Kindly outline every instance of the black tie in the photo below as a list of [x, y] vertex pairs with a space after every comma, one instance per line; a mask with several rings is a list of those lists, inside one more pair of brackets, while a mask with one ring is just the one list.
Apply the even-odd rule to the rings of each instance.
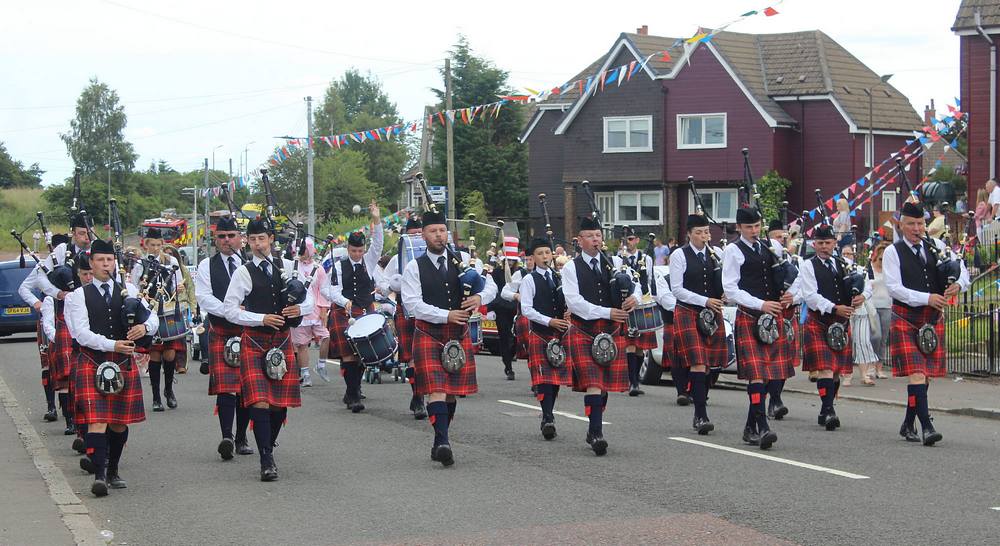
[[438, 258], [438, 269], [442, 276], [446, 278], [447, 276], [447, 268], [444, 255]]
[[269, 265], [267, 261], [262, 261], [260, 265], [263, 272], [269, 279], [271, 276], [269, 269]]
[[235, 259], [232, 255], [228, 259], [228, 268], [230, 276], [232, 277], [236, 269]]
[[551, 275], [551, 271], [546, 271], [545, 276], [545, 277], [550, 289], [554, 289], [555, 288], [555, 284]]
[[917, 244], [912, 247], [914, 252], [920, 261], [923, 265], [926, 265], [926, 259], [921, 251], [921, 245]]
[[760, 244], [759, 242], [755, 242], [753, 245], [753, 250], [755, 253], [760, 254]]
[[836, 269], [832, 260], [828, 258], [824, 260], [824, 263], [829, 270], [833, 273], [836, 274]]
[[354, 270], [355, 276], [356, 276], [360, 275], [363, 271], [363, 264], [359, 263], [354, 265]]
[[698, 257], [704, 266], [706, 263], [706, 258], [704, 253], [703, 252], [699, 252], [697, 253]]
[[592, 258], [591, 261], [591, 266], [593, 271], [595, 275], [600, 276], [601, 274], [597, 258]]
[[103, 283], [102, 286], [103, 294], [107, 304], [109, 307], [111, 306], [112, 296], [111, 288], [109, 283]]

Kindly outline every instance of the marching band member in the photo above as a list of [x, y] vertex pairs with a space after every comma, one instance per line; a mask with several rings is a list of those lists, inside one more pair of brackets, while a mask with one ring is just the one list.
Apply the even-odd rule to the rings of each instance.
[[[224, 300], [233, 276], [244, 261], [237, 251], [240, 240], [240, 230], [235, 220], [226, 216], [219, 221], [214, 234], [216, 254], [201, 261], [198, 266], [195, 281], [196, 298], [201, 309], [208, 314], [208, 368], [209, 381], [208, 394], [216, 396], [216, 409], [222, 436], [217, 450], [223, 460], [232, 460], [234, 452], [244, 455], [252, 455], [253, 451], [248, 444], [246, 433], [249, 422], [249, 409], [241, 403], [240, 367], [227, 364], [225, 360], [225, 344], [230, 338], [242, 336], [242, 327], [225, 319]], [[234, 419], [237, 429], [234, 438], [233, 431]]]
[[[404, 240], [400, 238], [397, 255], [390, 260], [384, 270], [380, 285], [383, 295], [388, 297], [390, 292], [397, 294], [397, 308], [394, 319], [398, 348], [398, 360], [405, 368], [405, 377], [411, 388], [410, 410], [416, 420], [421, 420], [427, 417], [423, 396], [416, 393], [416, 383], [414, 377], [414, 368], [412, 364], [412, 352], [415, 322], [412, 314], [405, 309], [402, 299], [402, 283], [403, 275], [400, 267], [403, 260], [403, 253], [407, 250], [403, 248]], [[405, 234], [412, 238], [422, 236], [422, 223], [418, 217], [411, 215], [407, 220], [404, 228]]]
[[[557, 436], [553, 410], [561, 386], [572, 386], [571, 364], [565, 353], [565, 334], [570, 324], [566, 317], [566, 306], [561, 287], [561, 278], [552, 268], [553, 255], [547, 240], [536, 238], [531, 243], [527, 251], [534, 257], [535, 269], [522, 277], [519, 288], [521, 312], [530, 322], [529, 330], [524, 333], [528, 350], [528, 364], [531, 380], [542, 409], [541, 431], [544, 438], [549, 441]], [[557, 342], [564, 361], [558, 364], [558, 355], [553, 355], [555, 362], [549, 359], [548, 345], [553, 339]]]
[[[89, 253], [85, 252], [79, 254], [74, 261], [74, 273], [79, 282], [78, 287], [82, 287], [91, 283], [94, 277], [90, 261]], [[77, 374], [76, 357], [72, 356], [70, 360], [69, 397], [69, 406], [73, 414], [77, 412], [80, 401], [75, 389], [77, 382]], [[76, 330], [71, 315], [67, 312], [70, 307], [70, 302], [83, 293], [74, 291], [66, 295], [63, 308], [63, 315], [70, 340], [76, 339]], [[72, 448], [81, 454], [85, 453], [84, 440], [87, 428], [87, 424], [81, 424], [74, 417], [74, 425], [76, 437], [73, 442]], [[91, 475], [95, 472], [90, 462], [89, 458], [83, 457], [80, 462]]]
[[[612, 307], [611, 272], [613, 265], [601, 251], [603, 236], [600, 224], [591, 217], [584, 217], [580, 223], [579, 238], [581, 254], [564, 266], [562, 272], [564, 297], [571, 316], [571, 327], [568, 335], [569, 357], [574, 368], [574, 391], [585, 392], [584, 402], [590, 425], [586, 440], [598, 457], [607, 453], [608, 443], [603, 435], [602, 418], [609, 392], [624, 392], [628, 390], [628, 372], [624, 350], [625, 345], [624, 327], [628, 311], [634, 308], [641, 296], [638, 285], [634, 286], [631, 295], [624, 299], [621, 308]], [[606, 333], [612, 337], [616, 350], [614, 359], [604, 365], [595, 361], [591, 350], [596, 337]]]
[[[723, 252], [715, 247], [709, 247], [712, 235], [709, 221], [703, 215], [693, 214], [687, 217], [688, 243], [669, 256], [670, 289], [678, 301], [674, 317], [675, 348], [676, 353], [671, 366], [687, 369], [694, 406], [693, 428], [701, 435], [705, 435], [715, 429], [707, 414], [708, 374], [711, 368], [724, 368], [727, 362], [728, 351], [723, 314], [723, 294], [715, 279], [715, 268], [721, 265], [716, 262]], [[714, 322], [699, 321], [702, 311], [708, 309], [714, 316]]]
[[[773, 379], [766, 382], [765, 387], [768, 396], [767, 411], [767, 417], [781, 420], [788, 412], [788, 408], [784, 405], [781, 397], [785, 383], [785, 379]], [[793, 362], [797, 362], [799, 357], [798, 328], [800, 317], [798, 303], [798, 294], [792, 294], [795, 299], [792, 305], [785, 310], [784, 318], [790, 320], [795, 334], [786, 347]], [[787, 232], [781, 220], [775, 219], [770, 222], [768, 228], [768, 241], [775, 255], [781, 257], [787, 257], [788, 253], [783, 242], [787, 237]]]
[[[970, 287], [969, 275], [964, 263], [960, 261], [960, 274], [951, 285], [938, 268], [937, 253], [925, 242], [926, 222], [921, 205], [906, 202], [901, 210], [900, 229], [901, 240], [886, 248], [883, 257], [883, 268], [886, 286], [893, 300], [890, 343], [895, 377], [909, 377], [906, 415], [899, 432], [907, 441], [922, 441], [925, 446], [932, 446], [944, 437], [934, 429], [929, 413], [927, 392], [930, 377], [943, 377], [946, 373], [943, 310], [956, 295]], [[921, 420], [922, 437], [916, 436], [915, 419]], [[932, 240], [941, 252], [945, 249], [943, 242]], [[935, 340], [934, 344], [920, 343], [925, 338]]]
[[373, 200], [369, 207], [372, 224], [371, 242], [366, 252], [364, 232], [359, 231], [350, 234], [347, 241], [348, 254], [334, 263], [330, 276], [330, 282], [322, 285], [321, 294], [331, 302], [330, 317], [330, 358], [339, 359], [346, 387], [344, 403], [355, 414], [365, 409], [361, 396], [361, 383], [365, 365], [359, 361], [346, 333], [352, 317], [357, 318], [374, 311], [374, 298], [380, 269], [378, 265], [383, 245], [383, 230], [378, 206]]
[[[169, 297], [177, 294], [183, 290], [183, 280], [178, 261], [162, 251], [163, 239], [161, 231], [157, 228], [147, 228], [142, 245], [148, 259], [159, 264], [166, 270], [159, 270], [143, 261], [136, 263], [131, 272], [132, 283], [140, 287], [142, 279], [149, 284], [148, 294], [153, 295], [161, 285]], [[173, 385], [177, 354], [185, 350], [186, 339], [182, 336], [176, 339], [153, 344], [148, 348], [149, 360], [148, 371], [153, 398], [152, 405], [152, 412], [164, 412], [160, 391], [161, 369], [164, 383], [163, 395], [169, 408], [174, 409], [178, 406], [173, 390]], [[174, 305], [179, 305], [175, 300]]]
[[[821, 400], [821, 409], [817, 422], [831, 432], [840, 426], [840, 421], [834, 409], [834, 404], [839, 376], [851, 375], [853, 359], [849, 328], [845, 323], [870, 295], [871, 287], [867, 282], [864, 293], [852, 296], [845, 279], [846, 274], [832, 257], [836, 243], [836, 236], [832, 227], [824, 224], [814, 229], [812, 242], [817, 253], [801, 266], [801, 287], [809, 312], [804, 328], [803, 371], [818, 371], [817, 389]], [[840, 347], [830, 345], [838, 342], [828, 338], [828, 330], [835, 322], [841, 323], [843, 336], [839, 341], [845, 344]]]
[[[70, 399], [70, 386], [73, 356], [73, 339], [68, 329], [65, 317], [65, 299], [60, 300], [46, 295], [42, 303], [41, 311], [43, 331], [48, 341], [49, 377], [50, 385], [58, 398], [60, 408], [63, 414], [66, 426], [64, 435], [74, 435], [76, 431], [73, 421], [73, 409]], [[51, 279], [54, 286], [61, 292], [66, 292], [68, 297], [75, 288], [74, 275], [70, 274]]]
[[[321, 294], [321, 289], [328, 284], [328, 276], [324, 268], [314, 262], [315, 249], [312, 237], [305, 237], [299, 247], [296, 262], [300, 278], [311, 279], [310, 289], [315, 304], [313, 312], [308, 316], [304, 317], [301, 325], [291, 329], [292, 340], [300, 370], [300, 379], [302, 387], [312, 387], [310, 374], [310, 344], [314, 341], [320, 346], [320, 356], [329, 354], [329, 343], [330, 332], [326, 325], [331, 303]], [[329, 382], [325, 367], [325, 357], [319, 360], [316, 369], [317, 373], [324, 381]]]
[[285, 282], [282, 276], [283, 271], [291, 271], [295, 265], [289, 260], [272, 261], [271, 254], [274, 238], [269, 221], [264, 219], [250, 221], [247, 227], [248, 242], [253, 255], [251, 260], [238, 267], [231, 280], [225, 296], [223, 309], [226, 320], [243, 326], [240, 355], [241, 360], [240, 377], [243, 406], [249, 409], [261, 465], [260, 481], [274, 481], [278, 479], [278, 471], [273, 455], [273, 448], [287, 415], [287, 408], [301, 406], [299, 377], [286, 320], [311, 314], [314, 304], [308, 290], [302, 304], [288, 306], [283, 298]]
[[[515, 346], [517, 342], [514, 331], [515, 318], [519, 315], [516, 295], [519, 285], [514, 283], [514, 275], [518, 275], [518, 282], [524, 275], [520, 266], [520, 259], [518, 253], [518, 237], [506, 236], [503, 239], [503, 260], [498, 260], [491, 274], [495, 284], [501, 292], [501, 297], [497, 298], [489, 305], [489, 309], [495, 312], [499, 342], [499, 350], [507, 380], [515, 380], [515, 373], [512, 367], [515, 356]], [[509, 273], [511, 281], [506, 281]], [[507, 293], [508, 297], [502, 295]]]
[[[620, 257], [623, 262], [639, 276], [640, 289], [642, 294], [651, 294], [655, 300], [657, 294], [657, 289], [653, 273], [653, 258], [637, 248], [641, 239], [633, 228], [625, 226], [626, 238], [626, 244]], [[626, 356], [628, 364], [629, 390], [629, 396], [637, 396], [645, 394], [639, 385], [639, 373], [645, 351], [655, 349], [657, 345], [656, 331], [638, 333], [636, 337], [626, 336]], [[685, 388], [688, 382], [684, 376], [681, 381]], [[675, 385], [679, 382], [675, 376]]]
[[[764, 407], [766, 395], [765, 383], [770, 380], [785, 379], [794, 375], [794, 363], [786, 346], [790, 342], [782, 325], [785, 309], [794, 302], [792, 290], [782, 293], [772, 276], [771, 266], [775, 263], [775, 256], [760, 238], [761, 217], [756, 208], [740, 208], [737, 212], [737, 228], [741, 235], [737, 243], [726, 246], [723, 259], [723, 283], [725, 298], [739, 305], [734, 333], [739, 361], [739, 378], [748, 380], [749, 411], [742, 440], [751, 445], [759, 445], [761, 449], [769, 449], [777, 439], [777, 434], [770, 429]], [[757, 322], [764, 313], [773, 317], [771, 333], [777, 330], [777, 337], [769, 344], [757, 336], [761, 331]]]
[[[467, 323], [470, 315], [482, 305], [490, 303], [497, 294], [497, 287], [490, 276], [486, 276], [486, 284], [481, 292], [465, 297], [457, 266], [449, 259], [447, 245], [448, 232], [444, 215], [433, 210], [423, 213], [422, 234], [427, 246], [427, 253], [406, 265], [402, 281], [402, 293], [403, 303], [416, 320], [412, 356], [415, 369], [416, 395], [428, 395], [427, 409], [435, 434], [430, 458], [448, 467], [455, 462], [448, 435], [449, 427], [457, 408], [457, 396], [477, 393], [475, 360]], [[465, 364], [452, 372], [446, 371], [442, 360], [444, 347], [453, 341], [458, 343], [464, 353]], [[459, 258], [466, 264], [469, 260], [469, 255], [463, 252]]]
[[[97, 240], [91, 246], [90, 260], [94, 275], [93, 283], [76, 289], [76, 295], [66, 303], [73, 329], [74, 339], [79, 348], [76, 364], [75, 392], [78, 400], [77, 422], [87, 425], [85, 444], [90, 463], [95, 468], [95, 479], [90, 491], [97, 497], [108, 495], [108, 488], [126, 488], [126, 483], [119, 475], [119, 464], [128, 436], [128, 426], [145, 420], [140, 377], [134, 362], [135, 341], [158, 329], [158, 317], [152, 312], [144, 323], [128, 327], [122, 319], [124, 289], [130, 297], [137, 297], [138, 289], [130, 283], [123, 287], [112, 277], [116, 267], [114, 247], [109, 241]], [[120, 392], [109, 393], [103, 381], [99, 382], [96, 375], [99, 366], [108, 361], [119, 367]]]

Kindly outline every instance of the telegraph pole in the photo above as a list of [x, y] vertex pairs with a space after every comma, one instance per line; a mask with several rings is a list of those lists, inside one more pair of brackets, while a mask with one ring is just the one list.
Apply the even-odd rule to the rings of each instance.
[[307, 151], [306, 155], [307, 177], [307, 200], [308, 212], [307, 225], [309, 233], [315, 234], [315, 209], [314, 186], [314, 162], [312, 140], [313, 142], [312, 103], [312, 99], [310, 95], [305, 98], [307, 105]]
[[[455, 218], [455, 202], [456, 198], [455, 189], [454, 158], [453, 124], [446, 112], [446, 149], [447, 159], [446, 163], [447, 171], [447, 209], [448, 219], [454, 223]], [[449, 113], [453, 109], [452, 96], [452, 82], [450, 58], [446, 58], [445, 63], [446, 109]]]
[[[205, 190], [209, 190], [209, 167], [208, 158], [205, 158], [204, 163], [204, 186]], [[202, 243], [201, 239], [195, 226], [192, 238], [196, 246]], [[208, 221], [207, 217], [209, 206], [209, 192], [206, 191], [205, 199], [206, 226]], [[206, 235], [208, 231], [206, 230]], [[197, 197], [195, 197], [196, 201]]]

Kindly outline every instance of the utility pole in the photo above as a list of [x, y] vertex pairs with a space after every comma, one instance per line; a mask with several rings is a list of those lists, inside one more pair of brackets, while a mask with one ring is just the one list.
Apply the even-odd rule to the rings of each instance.
[[[456, 198], [455, 189], [454, 159], [453, 124], [446, 112], [446, 129], [447, 179], [447, 212], [449, 221], [455, 222], [455, 202]], [[452, 82], [450, 58], [446, 58], [445, 63], [446, 109], [449, 113], [453, 109], [452, 96]]]
[[312, 97], [308, 95], [305, 99], [307, 104], [307, 151], [306, 155], [307, 177], [307, 205], [308, 209], [307, 228], [310, 234], [315, 234], [315, 211], [313, 149], [312, 143], [313, 139], [312, 106]]
[[[204, 163], [204, 184], [206, 190], [209, 188], [209, 181], [208, 158], [205, 158]], [[201, 242], [197, 229], [197, 222], [194, 223], [192, 241], [193, 239], [196, 248]], [[206, 215], [209, 208], [209, 192], [205, 192], [205, 207]], [[195, 202], [197, 202], [197, 192], [195, 192]], [[197, 209], [195, 212], [195, 217], [197, 217]]]

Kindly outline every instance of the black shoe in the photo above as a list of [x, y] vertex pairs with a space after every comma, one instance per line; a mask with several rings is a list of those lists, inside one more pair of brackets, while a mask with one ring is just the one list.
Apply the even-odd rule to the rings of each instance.
[[84, 440], [78, 437], [73, 440], [72, 447], [73, 450], [81, 454], [85, 453], [85, 447]]
[[208, 375], [209, 373], [209, 364], [206, 360], [200, 364], [199, 370], [202, 375]]
[[365, 409], [365, 405], [359, 401], [361, 400], [355, 400], [348, 406], [352, 413], [359, 413]]
[[823, 424], [827, 431], [832, 431], [840, 427], [840, 421], [838, 416], [832, 411], [826, 415]]
[[710, 432], [714, 430], [714, 425], [706, 418], [695, 418], [693, 423], [693, 427], [699, 435], [706, 435]]
[[506, 369], [505, 372], [506, 378], [509, 382], [515, 380], [515, 372], [511, 369]]
[[545, 440], [550, 440], [554, 439], [557, 435], [556, 428], [553, 421], [543, 421], [541, 424], [541, 432]]
[[[819, 426], [824, 426], [826, 421], [826, 414], [824, 413], [820, 413], [817, 418], [817, 422]], [[773, 418], [773, 416], [769, 414], [769, 418]]]
[[759, 435], [759, 445], [761, 450], [766, 450], [770, 448], [777, 440], [777, 435], [774, 431], [768, 430]]
[[427, 415], [422, 396], [413, 396], [411, 399], [410, 410], [413, 415], [415, 420], [422, 420], [427, 418]]
[[58, 416], [56, 408], [51, 408], [44, 414], [44, 420], [47, 422], [53, 422], [58, 420]]
[[629, 389], [628, 394], [630, 397], [636, 397], [643, 393], [642, 392], [637, 385], [631, 385]]
[[607, 452], [608, 446], [608, 442], [604, 439], [602, 435], [596, 435], [592, 437], [591, 447], [596, 456], [604, 456]]
[[749, 445], [759, 445], [760, 437], [757, 432], [753, 431], [749, 426], [746, 426], [743, 432], [743, 436], [742, 438], [743, 442]]
[[591, 432], [588, 431], [585, 440], [588, 445], [592, 445], [594, 436], [593, 436]]
[[92, 462], [89, 457], [84, 457], [80, 459], [79, 464], [80, 468], [89, 474], [96, 474], [96, 468]]
[[349, 409], [350, 409], [351, 403], [350, 399], [349, 399], [347, 394], [345, 392], [345, 394], [342, 399], [342, 403]]
[[432, 457], [446, 467], [450, 466], [454, 464], [454, 459], [452, 450], [450, 444], [440, 444], [435, 450]]
[[161, 412], [165, 411], [161, 401], [155, 399], [152, 403], [152, 411], [155, 412]]
[[218, 446], [217, 451], [220, 455], [223, 460], [231, 460], [234, 455], [235, 445], [234, 441], [230, 438], [223, 438]]
[[899, 433], [907, 442], [920, 442], [921, 440], [916, 431], [915, 426], [907, 426], [905, 422], [900, 428]]
[[171, 390], [170, 392], [163, 393], [166, 399], [166, 404], [168, 408], [172, 409], [176, 409], [178, 404], [174, 394]]
[[773, 407], [773, 418], [770, 411], [767, 417], [777, 420], [782, 420], [784, 416], [790, 412], [787, 407], [780, 403], [776, 403]]
[[261, 469], [260, 478], [261, 482], [270, 482], [277, 481], [279, 477], [278, 474], [277, 468], [273, 463]]
[[107, 483], [103, 480], [98, 480], [94, 481], [91, 488], [91, 492], [97, 497], [102, 497], [108, 495], [108, 487]]
[[677, 395], [676, 402], [678, 406], [686, 406], [690, 405], [692, 401], [690, 397], [685, 394]]
[[108, 472], [107, 484], [113, 489], [123, 489], [127, 488], [127, 482], [123, 479], [120, 476], [117, 472]]
[[943, 440], [943, 435], [935, 430], [932, 426], [928, 426], [923, 428], [922, 433], [922, 441], [923, 445], [928, 446], [933, 446], [937, 442]]
[[64, 430], [64, 435], [75, 435], [77, 432], [76, 426], [71, 421], [70, 424], [69, 422]]
[[243, 439], [243, 440], [235, 442], [236, 449], [236, 453], [240, 455], [252, 455], [256, 452], [248, 445], [247, 439]]

